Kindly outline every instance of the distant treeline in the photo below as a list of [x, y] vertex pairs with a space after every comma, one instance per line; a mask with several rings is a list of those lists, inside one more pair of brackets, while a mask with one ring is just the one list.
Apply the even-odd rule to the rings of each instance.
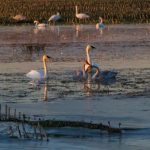
[[[149, 23], [150, 21], [150, 0], [0, 0], [0, 24], [6, 24], [27, 23], [33, 23], [34, 20], [38, 20], [41, 22], [46, 22], [50, 16], [57, 13], [59, 11], [63, 19], [59, 22], [62, 24], [85, 23], [88, 23], [93, 24], [98, 22], [99, 16], [100, 16], [105, 19], [104, 20], [106, 24], [110, 24], [131, 23]], [[87, 13], [91, 17], [85, 21], [79, 21], [75, 16], [75, 5], [78, 5], [79, 12]], [[23, 21], [15, 21], [15, 20], [11, 18], [15, 16], [19, 14], [20, 14], [27, 17], [27, 20]]]

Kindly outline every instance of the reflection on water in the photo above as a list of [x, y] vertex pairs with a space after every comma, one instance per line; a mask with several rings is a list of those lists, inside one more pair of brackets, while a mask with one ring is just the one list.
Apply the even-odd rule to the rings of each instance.
[[[149, 127], [149, 118], [150, 106], [149, 102], [150, 94], [150, 58], [149, 60], [150, 52], [149, 48], [150, 44], [149, 40], [150, 34], [149, 25], [123, 25], [109, 26], [109, 30], [105, 30], [102, 35], [95, 28], [95, 26], [90, 25], [88, 26], [81, 26], [77, 28], [76, 26], [50, 26], [42, 30], [37, 29], [33, 26], [11, 27], [0, 27], [0, 102], [6, 102], [13, 106], [13, 102], [17, 109], [26, 113], [32, 113], [45, 115], [49, 117], [56, 117], [65, 119], [69, 119], [97, 121], [101, 120], [106, 122], [110, 121], [115, 124], [121, 121], [124, 126], [136, 126], [140, 127], [149, 134], [149, 129], [145, 129], [145, 127]], [[90, 149], [92, 144], [95, 150], [100, 147], [104, 149], [110, 149], [111, 146], [115, 149], [136, 149], [140, 148], [138, 142], [143, 143], [142, 139], [144, 139], [144, 143], [149, 147], [147, 140], [148, 136], [142, 131], [140, 133], [141, 139], [138, 134], [134, 134], [124, 133], [120, 143], [119, 142], [119, 138], [114, 136], [110, 137], [103, 133], [101, 138], [95, 136], [95, 132], [91, 134], [95, 137], [88, 137], [84, 139], [75, 140], [75, 144], [73, 144], [72, 139], [61, 138], [61, 140], [53, 138], [50, 140], [54, 141], [54, 145], [48, 145], [47, 147], [53, 147], [57, 149], [63, 146], [69, 149], [76, 149], [76, 144], [82, 146], [77, 149]], [[84, 58], [85, 58], [85, 48], [87, 44], [92, 44], [97, 48], [91, 53], [94, 62], [100, 65], [101, 70], [114, 69], [118, 72], [116, 80], [108, 82], [104, 81], [99, 82], [83, 81], [74, 80], [73, 76], [75, 70], [81, 70]], [[33, 86], [29, 85], [29, 80], [25, 75], [33, 68], [41, 69], [42, 57], [44, 53], [54, 58], [52, 63], [48, 63], [49, 77], [49, 81], [38, 85]], [[36, 144], [33, 142], [40, 150], [41, 146]]]
[[[27, 88], [26, 84], [27, 80], [24, 74], [33, 68], [40, 68], [41, 66], [42, 55], [45, 53], [53, 57], [53, 62], [48, 65], [50, 77], [50, 83], [46, 84], [48, 88], [48, 91], [54, 91], [50, 94], [47, 94], [49, 99], [54, 98], [72, 96], [84, 96], [83, 91], [83, 86], [89, 92], [97, 91], [97, 93], [104, 93], [101, 91], [108, 91], [112, 94], [142, 92], [149, 90], [149, 68], [150, 60], [148, 59], [150, 54], [149, 47], [150, 46], [149, 39], [149, 25], [128, 25], [109, 26], [109, 30], [106, 30], [104, 34], [101, 36], [94, 26], [87, 26], [79, 25], [77, 26], [49, 26], [44, 30], [34, 33], [35, 27], [31, 26], [15, 27], [1, 27], [0, 30], [1, 43], [0, 50], [1, 83], [6, 85], [2, 78], [6, 78], [9, 86], [15, 86], [19, 88], [20, 84], [17, 85], [16, 81], [12, 82], [14, 77], [19, 80], [26, 81], [20, 85]], [[85, 84], [81, 82], [75, 83], [72, 78], [74, 70], [81, 69], [82, 63], [85, 57], [85, 46], [90, 42], [97, 48], [92, 53], [93, 61], [99, 64], [102, 70], [109, 69], [109, 68], [118, 70], [117, 83], [108, 86], [107, 83], [100, 83], [100, 85], [94, 84], [94, 91], [90, 84]], [[80, 32], [79, 36], [76, 36], [76, 31]], [[8, 98], [10, 94], [5, 90], [7, 94]], [[31, 100], [33, 98], [26, 97]], [[133, 70], [129, 68], [131, 68], [136, 68]], [[18, 64], [17, 62], [22, 62]], [[3, 87], [1, 87], [2, 91]], [[27, 92], [24, 88], [25, 92]]]
[[[150, 52], [149, 49], [150, 44], [149, 39], [149, 25], [128, 25], [109, 26], [109, 30], [106, 30], [104, 34], [101, 36], [94, 26], [87, 26], [79, 25], [77, 26], [49, 26], [44, 30], [34, 33], [35, 28], [34, 26], [12, 27], [1, 27], [0, 30], [0, 44], [1, 42], [0, 51], [1, 86], [1, 90], [5, 91], [2, 97], [3, 100], [7, 99], [12, 96], [12, 101], [16, 101], [17, 97], [14, 99], [13, 95], [9, 96], [12, 91], [11, 87], [16, 87], [16, 89], [20, 90], [20, 86], [23, 86], [23, 97], [29, 101], [40, 99], [42, 96], [35, 98], [37, 92], [31, 92], [26, 84], [28, 81], [24, 74], [33, 68], [41, 68], [42, 55], [45, 53], [53, 57], [53, 62], [48, 65], [50, 77], [50, 81], [44, 89], [53, 92], [48, 92], [45, 97], [45, 99], [50, 99], [62, 97], [77, 97], [84, 96], [83, 90], [92, 93], [98, 93], [100, 96], [105, 91], [109, 91], [110, 94], [116, 94], [135, 93], [149, 91], [149, 66], [150, 62], [149, 57]], [[79, 82], [75, 83], [72, 78], [74, 70], [81, 69], [82, 63], [85, 57], [85, 46], [90, 42], [97, 48], [92, 53], [93, 61], [99, 64], [102, 70], [109, 69], [115, 69], [118, 71], [117, 82], [108, 86], [108, 83], [95, 84], [95, 83], [90, 84]], [[21, 94], [17, 90], [13, 92], [16, 96]], [[76, 31], [80, 31], [79, 36], [76, 36]], [[19, 81], [24, 81], [20, 85]], [[9, 94], [7, 89], [11, 89]], [[33, 94], [29, 95], [28, 96], [28, 92]], [[129, 68], [135, 68], [134, 70]], [[15, 77], [16, 81], [13, 81]]]
[[44, 101], [48, 101], [48, 85], [47, 81], [45, 81], [44, 88]]

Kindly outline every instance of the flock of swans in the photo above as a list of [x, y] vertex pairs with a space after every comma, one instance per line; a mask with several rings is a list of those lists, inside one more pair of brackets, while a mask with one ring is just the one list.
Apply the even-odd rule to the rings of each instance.
[[[115, 83], [116, 79], [117, 72], [112, 70], [102, 70], [100, 69], [98, 64], [93, 63], [91, 58], [90, 55], [91, 51], [96, 48], [95, 47], [91, 45], [87, 45], [86, 50], [86, 58], [84, 62], [83, 61], [82, 69], [74, 72], [72, 76], [72, 79], [76, 82], [83, 82], [84, 84], [84, 88], [87, 94], [90, 95], [93, 91], [92, 85], [93, 83], [97, 85], [96, 91], [100, 89], [100, 84], [102, 84], [106, 86], [108, 93], [109, 91], [109, 90], [108, 86], [114, 83]], [[30, 84], [34, 86], [38, 86], [42, 83], [43, 84], [44, 82], [44, 101], [47, 101], [48, 99], [48, 82], [49, 76], [47, 66], [47, 61], [51, 59], [53, 59], [52, 58], [45, 54], [43, 56], [43, 69], [39, 70], [32, 70], [26, 74], [27, 77], [31, 79], [31, 80]]]
[[[48, 23], [41, 23], [37, 20], [34, 21], [35, 26], [40, 29], [40, 28], [44, 28], [49, 25], [47, 24], [51, 22], [55, 23], [60, 20], [62, 19], [62, 17], [58, 11], [57, 14], [52, 15], [48, 20]], [[84, 13], [79, 13], [78, 10], [78, 6], [75, 6], [75, 14], [76, 18], [78, 18], [80, 20], [84, 20], [90, 18], [90, 16]], [[102, 17], [99, 17], [99, 23], [96, 24], [96, 29], [103, 31], [101, 30], [105, 29], [105, 25], [104, 25]]]
[[[116, 77], [117, 74], [118, 73], [112, 70], [108, 70], [104, 71], [100, 70], [99, 65], [94, 63], [92, 63], [92, 60], [90, 56], [90, 52], [94, 49], [95, 49], [95, 47], [91, 45], [87, 45], [86, 50], [86, 58], [83, 64], [82, 70], [76, 71], [76, 73], [73, 77], [73, 79], [78, 80], [90, 80], [88, 79], [95, 81], [108, 80]], [[33, 81], [37, 80], [35, 81], [47, 80], [48, 78], [47, 61], [52, 58], [46, 55], [43, 55], [43, 69], [41, 70], [32, 70], [28, 73], [26, 75], [27, 77], [32, 79]]]
[[[111, 79], [115, 79], [117, 74], [117, 72], [112, 70], [104, 70], [106, 71], [101, 70], [98, 64], [93, 63], [90, 55], [93, 50], [96, 49], [95, 47], [91, 45], [87, 45], [86, 50], [86, 58], [83, 62], [82, 69], [80, 70], [75, 71], [75, 72], [73, 75], [73, 79], [76, 81], [87, 81], [88, 83], [93, 82], [93, 81], [98, 83], [102, 82], [106, 82], [110, 80]], [[43, 56], [43, 69], [41, 70], [32, 70], [28, 73], [25, 75], [29, 78], [32, 79], [31, 83], [34, 83], [36, 80], [36, 83], [41, 83], [39, 82], [47, 81], [49, 77], [48, 74], [47, 65], [47, 61], [52, 58], [50, 57], [45, 54]], [[86, 19], [90, 18], [90, 16], [84, 13], [80, 13], [78, 12], [78, 8], [79, 7], [75, 6], [75, 11], [76, 9], [75, 16], [79, 19]], [[51, 16], [48, 20], [48, 22], [52, 22], [51, 21], [55, 22], [61, 19], [60, 13], [58, 13], [56, 14]], [[100, 22], [96, 24], [96, 29], [100, 29], [101, 30], [105, 29], [105, 26], [103, 22], [103, 20], [100, 16], [99, 21]], [[34, 21], [34, 22], [36, 25], [36, 27], [41, 28], [45, 27], [49, 24], [42, 23], [39, 23], [39, 21]], [[89, 89], [90, 87], [90, 83], [88, 87]], [[45, 82], [46, 84], [47, 86], [47, 82]]]

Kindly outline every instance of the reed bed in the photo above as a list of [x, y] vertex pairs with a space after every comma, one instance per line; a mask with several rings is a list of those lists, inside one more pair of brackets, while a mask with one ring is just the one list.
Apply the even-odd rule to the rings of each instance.
[[[100, 16], [104, 18], [105, 23], [109, 24], [132, 23], [149, 23], [150, 21], [150, 0], [0, 0], [0, 24], [6, 24], [27, 23], [33, 23], [34, 20], [38, 20], [42, 22], [46, 22], [50, 16], [57, 13], [58, 12], [60, 12], [62, 19], [59, 24], [71, 24], [76, 23], [93, 24], [97, 22], [98, 22], [99, 15]], [[75, 16], [75, 5], [78, 5], [79, 11], [79, 12], [83, 12], [88, 14], [89, 16], [90, 14], [90, 19], [79, 21]], [[23, 21], [17, 21], [11, 18], [19, 14], [21, 14], [27, 17], [27, 19]]]

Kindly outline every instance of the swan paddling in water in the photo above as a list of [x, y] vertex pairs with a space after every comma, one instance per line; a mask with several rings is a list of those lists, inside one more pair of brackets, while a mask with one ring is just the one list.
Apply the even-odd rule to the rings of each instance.
[[111, 79], [116, 77], [117, 73], [116, 71], [110, 70], [103, 70], [105, 71], [100, 70], [99, 65], [97, 64], [92, 63], [91, 56], [90, 58], [90, 53], [94, 48], [95, 50], [95, 47], [91, 45], [87, 45], [86, 50], [86, 60], [84, 62], [82, 70], [83, 71], [79, 70], [81, 71], [76, 71], [76, 75], [73, 78], [76, 80], [85, 80], [87, 79], [89, 74], [91, 74], [91, 80], [98, 81]]
[[39, 23], [39, 21], [35, 20], [34, 23], [36, 28], [41, 29], [45, 29], [47, 25], [46, 23]]
[[39, 81], [48, 79], [48, 74], [47, 65], [46, 61], [47, 63], [47, 60], [51, 59], [49, 58], [52, 58], [47, 55], [43, 55], [43, 69], [41, 70], [32, 70], [26, 74], [26, 76], [34, 81]]

